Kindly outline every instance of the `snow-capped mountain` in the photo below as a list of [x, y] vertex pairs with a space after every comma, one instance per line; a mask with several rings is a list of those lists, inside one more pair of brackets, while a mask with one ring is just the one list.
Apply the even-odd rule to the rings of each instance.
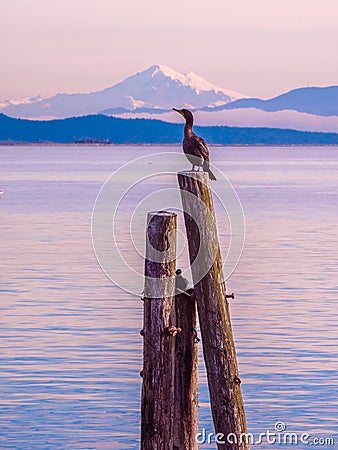
[[31, 118], [61, 118], [101, 113], [110, 114], [119, 114], [132, 111], [158, 112], [168, 110], [174, 107], [185, 107], [195, 109], [203, 107], [215, 108], [247, 96], [215, 86], [208, 81], [191, 72], [184, 74], [180, 73], [169, 67], [162, 65], [153, 65], [147, 69], [128, 77], [120, 83], [100, 91], [84, 94], [58, 94], [45, 100], [40, 97], [26, 99], [22, 101], [12, 100], [0, 103], [0, 112], [12, 117]]
[[164, 65], [153, 65], [147, 69], [130, 76], [111, 87], [96, 92], [80, 94], [58, 94], [50, 98], [28, 97], [18, 100], [9, 100], [0, 102], [0, 113], [13, 117], [36, 119], [62, 118], [95, 114], [102, 114], [125, 118], [145, 118], [158, 119], [170, 122], [181, 122], [182, 118], [172, 111], [172, 107], [194, 109], [196, 125], [223, 125], [252, 127], [259, 126], [286, 128], [313, 131], [337, 131], [338, 111], [337, 107], [338, 93], [338, 86], [298, 88], [267, 100], [246, 97], [242, 94], [216, 86], [192, 72], [184, 74]]

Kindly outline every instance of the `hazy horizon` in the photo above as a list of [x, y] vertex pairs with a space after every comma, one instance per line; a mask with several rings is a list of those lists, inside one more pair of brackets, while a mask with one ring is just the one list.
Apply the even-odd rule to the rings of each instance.
[[275, 0], [273, 5], [267, 0], [230, 0], [226, 4], [220, 0], [210, 0], [207, 5], [197, 4], [190, 0], [183, 2], [174, 0], [168, 5], [162, 5], [154, 0], [146, 0], [141, 4], [134, 4], [132, 0], [117, 3], [106, 0], [99, 0], [95, 3], [77, 0], [70, 2], [63, 0], [47, 2], [40, 0], [13, 0], [1, 5], [2, 26], [0, 30], [1, 44], [0, 56], [3, 63], [0, 91], [0, 100], [40, 95], [48, 97], [60, 92], [71, 93], [97, 91], [113, 85], [127, 77], [154, 64], [165, 64], [183, 73], [192, 71], [216, 85], [255, 97], [268, 98], [298, 87], [337, 85], [338, 61], [335, 57], [338, 32], [336, 25], [338, 5], [335, 0], [312, 1], [300, 0]]

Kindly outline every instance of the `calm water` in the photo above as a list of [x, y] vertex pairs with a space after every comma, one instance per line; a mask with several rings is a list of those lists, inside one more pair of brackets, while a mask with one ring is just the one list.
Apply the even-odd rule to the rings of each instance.
[[[91, 244], [91, 212], [97, 195], [106, 178], [122, 164], [162, 148], [100, 147], [40, 148], [0, 147], [0, 189], [6, 191], [0, 202], [1, 222], [1, 273], [0, 448], [5, 449], [138, 449], [142, 346], [139, 330], [142, 326], [142, 301], [112, 284], [99, 268]], [[273, 432], [275, 422], [284, 422], [289, 432], [307, 433], [314, 437], [335, 437], [338, 445], [338, 258], [337, 250], [338, 148], [212, 148], [212, 159], [226, 174], [235, 187], [243, 205], [246, 222], [246, 242], [242, 259], [228, 282], [228, 289], [237, 293], [231, 309], [249, 430], [253, 433]], [[200, 366], [200, 428], [212, 432], [204, 368]], [[125, 199], [127, 208], [153, 189], [154, 183], [149, 182]], [[226, 253], [227, 225], [220, 215], [219, 225], [223, 249]], [[119, 229], [123, 249], [129, 249], [127, 228], [122, 220]], [[174, 186], [174, 177], [159, 181]], [[266, 443], [257, 448], [271, 449], [276, 446]], [[121, 270], [121, 278], [129, 276]], [[135, 258], [135, 265], [143, 263]]]

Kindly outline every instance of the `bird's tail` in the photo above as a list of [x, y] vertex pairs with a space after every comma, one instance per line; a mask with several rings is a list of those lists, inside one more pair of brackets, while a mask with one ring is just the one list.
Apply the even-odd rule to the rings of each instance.
[[211, 170], [209, 166], [209, 162], [205, 160], [203, 164], [203, 168], [204, 172], [208, 172], [210, 180], [216, 180], [216, 178], [212, 171]]

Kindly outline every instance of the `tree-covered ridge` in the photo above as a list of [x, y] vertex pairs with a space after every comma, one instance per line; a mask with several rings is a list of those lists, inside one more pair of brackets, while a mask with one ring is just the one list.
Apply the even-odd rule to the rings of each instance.
[[[63, 143], [86, 142], [107, 142], [115, 144], [173, 144], [182, 142], [183, 129], [182, 125], [147, 119], [125, 119], [110, 117], [103, 115], [94, 115], [64, 119], [40, 121], [10, 118], [0, 113], [0, 142], [24, 142], [31, 143], [40, 142]], [[275, 145], [300, 145], [305, 144], [320, 145], [338, 145], [338, 133], [310, 132], [273, 128], [248, 128], [221, 126], [210, 126], [200, 127], [196, 126], [194, 130], [210, 144]]]

